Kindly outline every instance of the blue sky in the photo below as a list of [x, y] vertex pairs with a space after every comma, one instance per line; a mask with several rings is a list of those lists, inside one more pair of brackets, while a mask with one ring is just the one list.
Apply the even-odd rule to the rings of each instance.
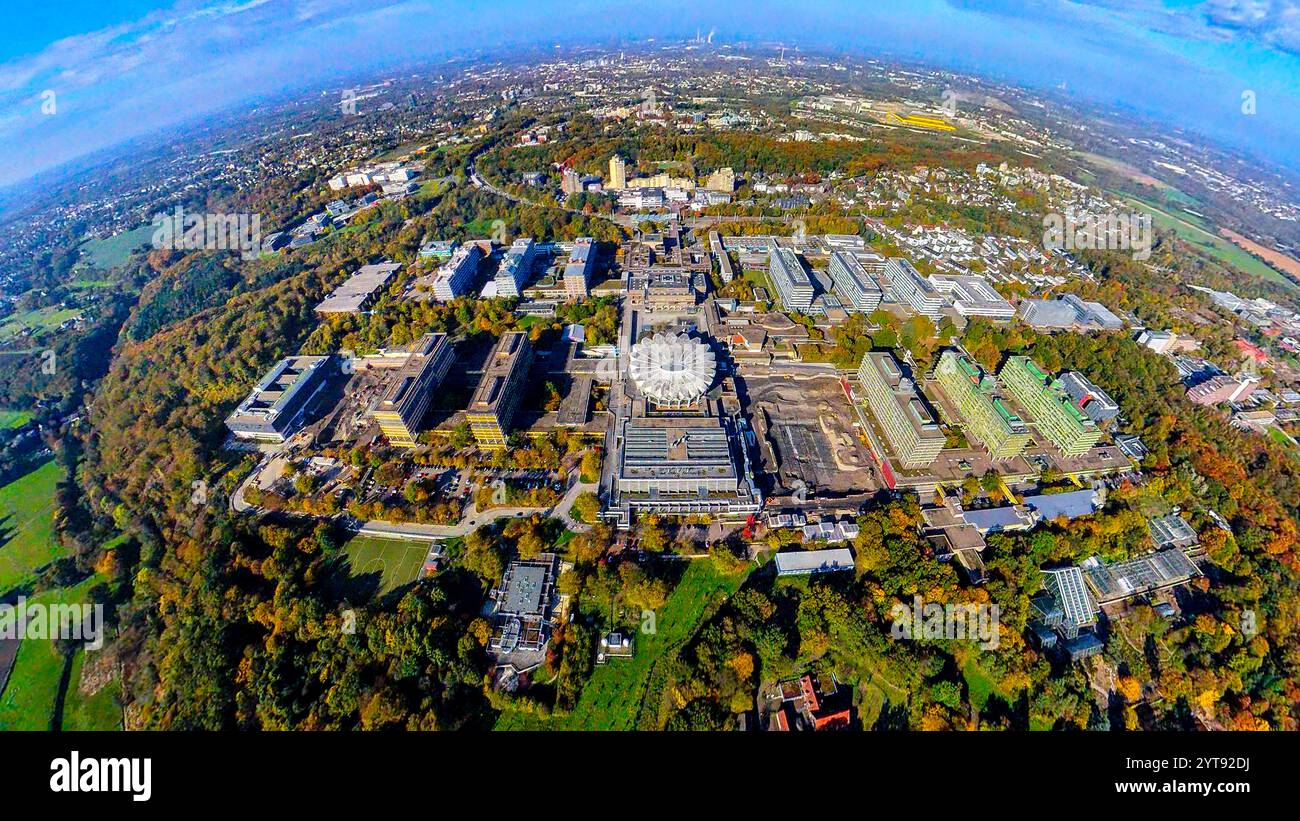
[[[716, 27], [719, 42], [758, 38], [867, 55], [885, 54], [963, 70], [1035, 88], [1056, 89], [1196, 131], [1295, 170], [1300, 167], [1300, 0], [890, 0], [886, 2], [727, 0], [706, 4], [682, 0], [624, 3], [541, 0], [137, 0], [62, 0], [48, 4], [8, 2], [0, 48], [0, 185], [8, 185], [86, 153], [221, 109], [373, 67], [376, 72], [413, 60], [445, 56], [458, 43], [500, 48], [533, 43], [608, 43], [614, 38], [677, 37]], [[1249, 117], [1240, 110], [1244, 91], [1254, 92], [1257, 113]]]

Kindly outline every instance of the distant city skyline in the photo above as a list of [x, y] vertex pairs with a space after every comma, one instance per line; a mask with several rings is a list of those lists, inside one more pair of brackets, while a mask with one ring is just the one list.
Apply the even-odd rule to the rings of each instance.
[[14, 10], [0, 58], [0, 186], [11, 185], [84, 155], [226, 108], [281, 93], [317, 87], [333, 79], [447, 56], [475, 45], [497, 51], [522, 46], [613, 44], [619, 39], [680, 39], [716, 30], [715, 47], [742, 40], [785, 43], [790, 47], [916, 61], [1032, 88], [1056, 91], [1188, 129], [1296, 172], [1300, 166], [1300, 1], [1269, 2], [1161, 0], [1014, 3], [1007, 0], [925, 0], [870, 9], [841, 1], [809, 4], [758, 2], [740, 6], [727, 2], [703, 9], [687, 3], [503, 2], [485, 6], [468, 0], [376, 2], [353, 0], [130, 0], [106, 5], [70, 0], [56, 14], [35, 5]]

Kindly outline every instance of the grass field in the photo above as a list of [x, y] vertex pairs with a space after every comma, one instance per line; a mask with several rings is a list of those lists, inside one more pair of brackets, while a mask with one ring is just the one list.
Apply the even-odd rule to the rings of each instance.
[[61, 730], [119, 730], [122, 724], [122, 713], [117, 698], [120, 688], [119, 682], [115, 679], [106, 684], [92, 695], [83, 694], [79, 689], [83, 666], [86, 659], [86, 651], [80, 649], [74, 656], [62, 713]]
[[58, 557], [60, 548], [53, 534], [53, 516], [56, 485], [61, 475], [60, 467], [52, 460], [0, 488], [0, 594], [11, 589], [33, 574], [39, 568]]
[[[15, 730], [45, 730], [50, 728], [59, 688], [67, 661], [56, 642], [45, 640], [24, 640], [21, 644], [6, 686], [0, 694], [0, 731]], [[28, 599], [28, 604], [72, 604], [85, 602], [88, 590], [98, 581], [93, 576], [75, 586], [41, 593]]]
[[429, 542], [378, 538], [365, 536], [357, 536], [350, 540], [344, 547], [348, 573], [352, 578], [363, 582], [375, 592], [383, 595], [418, 578], [429, 548]]
[[1214, 232], [1201, 220], [1191, 215], [1176, 215], [1165, 210], [1165, 206], [1142, 199], [1112, 191], [1131, 205], [1152, 215], [1153, 221], [1158, 227], [1172, 230], [1182, 239], [1218, 261], [1256, 277], [1296, 288], [1295, 283], [1280, 272]]
[[17, 335], [26, 328], [32, 328], [34, 334], [39, 334], [81, 314], [80, 309], [59, 309], [52, 307], [47, 307], [11, 315], [0, 321], [0, 340], [7, 339]]
[[26, 424], [31, 418], [31, 414], [26, 411], [22, 411], [0, 410], [0, 429], [7, 430], [17, 428]]
[[94, 268], [105, 270], [124, 264], [129, 258], [131, 251], [140, 246], [150, 244], [155, 230], [153, 224], [146, 224], [130, 231], [123, 232], [103, 240], [89, 240], [80, 247], [83, 253], [82, 260]]
[[636, 728], [638, 715], [647, 697], [657, 665], [662, 660], [671, 658], [694, 633], [708, 606], [740, 588], [746, 574], [720, 575], [710, 560], [690, 561], [682, 577], [657, 616], [654, 634], [638, 633], [635, 637], [634, 657], [598, 666], [585, 687], [574, 710], [569, 715], [546, 718], [526, 713], [506, 711], [499, 718], [495, 728], [503, 730], [534, 729], [577, 730], [630, 730]]

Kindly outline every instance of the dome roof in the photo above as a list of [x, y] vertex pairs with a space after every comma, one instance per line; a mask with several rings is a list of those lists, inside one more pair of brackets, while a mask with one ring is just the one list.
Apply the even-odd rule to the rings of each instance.
[[714, 354], [706, 343], [683, 334], [674, 336], [660, 332], [634, 345], [631, 350], [630, 373], [637, 386], [646, 397], [661, 404], [679, 404], [691, 402], [703, 395], [713, 382], [716, 366]]

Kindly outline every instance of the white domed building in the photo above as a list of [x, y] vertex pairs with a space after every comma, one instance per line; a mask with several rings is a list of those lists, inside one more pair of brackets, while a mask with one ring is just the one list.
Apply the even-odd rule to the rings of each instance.
[[679, 407], [690, 405], [700, 398], [712, 385], [717, 367], [714, 354], [706, 343], [683, 334], [673, 335], [660, 332], [632, 346], [630, 354], [630, 374], [637, 387], [648, 400], [660, 406]]

